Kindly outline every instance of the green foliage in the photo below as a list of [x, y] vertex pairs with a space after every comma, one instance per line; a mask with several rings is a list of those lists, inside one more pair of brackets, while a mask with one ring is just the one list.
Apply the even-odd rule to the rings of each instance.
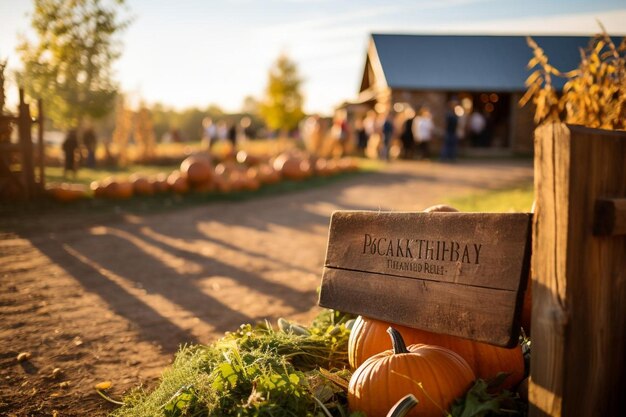
[[[345, 390], [336, 383], [346, 384], [350, 377], [347, 358], [347, 347], [350, 330], [346, 326], [350, 317], [325, 310], [311, 327], [307, 328], [282, 320], [284, 330], [275, 330], [267, 323], [242, 325], [237, 331], [226, 334], [223, 338], [208, 346], [181, 347], [173, 364], [163, 375], [159, 386], [150, 394], [137, 389], [125, 398], [125, 405], [112, 414], [117, 417], [132, 416], [234, 416], [241, 417], [264, 416], [337, 416], [348, 417]], [[305, 335], [294, 328], [306, 329]]]
[[527, 413], [527, 405], [518, 395], [505, 390], [498, 393], [494, 392], [502, 383], [507, 376], [505, 373], [501, 373], [493, 381], [486, 381], [482, 379], [476, 380], [474, 384], [463, 397], [457, 399], [452, 405], [450, 411], [450, 417], [486, 417], [509, 416], [525, 416]]
[[283, 54], [279, 56], [270, 70], [264, 99], [259, 108], [261, 115], [270, 129], [279, 130], [277, 129], [290, 130], [295, 128], [304, 116], [303, 107], [303, 97], [300, 91], [302, 82], [298, 72], [296, 64], [287, 56]]
[[37, 37], [35, 43], [24, 38], [18, 48], [25, 69], [18, 75], [18, 81], [31, 96], [43, 99], [46, 104], [46, 114], [60, 127], [77, 126], [84, 118], [100, 119], [110, 112], [114, 103], [117, 86], [112, 78], [112, 63], [120, 56], [119, 43], [115, 36], [128, 25], [128, 21], [119, 19], [118, 10], [124, 0], [35, 0], [31, 23]]

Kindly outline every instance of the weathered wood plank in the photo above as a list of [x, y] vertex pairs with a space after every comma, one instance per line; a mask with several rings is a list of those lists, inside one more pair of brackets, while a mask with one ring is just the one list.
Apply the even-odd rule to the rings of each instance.
[[516, 292], [426, 280], [325, 268], [321, 292], [320, 305], [403, 325], [433, 331], [504, 346], [513, 346], [518, 340], [510, 337], [514, 333]]
[[611, 416], [626, 415], [626, 402], [622, 399], [626, 380], [626, 236], [593, 236], [595, 203], [599, 198], [626, 198], [626, 132], [609, 132], [575, 126], [549, 125], [537, 130], [535, 142], [535, 191], [537, 202], [533, 227], [532, 291], [533, 295], [532, 327], [533, 349], [529, 395], [531, 416]]
[[[419, 213], [346, 211], [334, 213], [332, 217], [320, 301], [320, 305], [431, 331], [463, 337], [503, 346], [516, 344], [519, 327], [519, 315], [529, 267], [530, 233], [530, 215], [522, 213], [504, 214], [490, 213]], [[381, 297], [385, 297], [386, 303], [380, 303]]]
[[593, 228], [594, 234], [601, 236], [622, 235], [626, 234], [626, 199], [612, 198], [614, 199], [598, 199], [595, 204], [594, 223]]

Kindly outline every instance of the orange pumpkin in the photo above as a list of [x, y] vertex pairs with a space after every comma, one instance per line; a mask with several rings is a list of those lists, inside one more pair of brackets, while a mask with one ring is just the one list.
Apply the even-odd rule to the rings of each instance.
[[316, 174], [322, 176], [326, 176], [330, 174], [330, 171], [328, 167], [328, 162], [326, 159], [320, 158], [315, 161], [315, 166], [314, 164]]
[[304, 160], [295, 156], [291, 155], [287, 153], [283, 153], [276, 158], [273, 163], [273, 168], [281, 173], [286, 178], [294, 180], [301, 180], [311, 175], [311, 166], [308, 160]]
[[210, 181], [213, 173], [213, 168], [209, 157], [204, 155], [193, 155], [188, 157], [181, 163], [180, 170], [181, 177], [186, 180], [190, 184], [199, 184]]
[[78, 200], [87, 197], [87, 189], [85, 186], [78, 184], [73, 184], [63, 183], [61, 184], [50, 184], [47, 188], [47, 192], [51, 195], [54, 200], [61, 202], [70, 202]]
[[92, 181], [90, 184], [90, 188], [93, 192], [95, 198], [99, 198], [106, 197], [105, 192], [105, 187], [98, 181]]
[[178, 171], [174, 171], [167, 177], [167, 182], [169, 186], [172, 191], [178, 194], [183, 194], [189, 192], [189, 186], [188, 182], [184, 179]]
[[252, 155], [242, 150], [237, 153], [236, 157], [237, 163], [244, 164], [248, 166], [255, 166], [260, 164], [268, 158], [265, 157]]
[[150, 195], [154, 194], [154, 187], [152, 183], [146, 178], [138, 174], [134, 174], [129, 177], [129, 180], [133, 186], [133, 190], [136, 195]]
[[348, 157], [344, 157], [339, 160], [337, 164], [338, 164], [339, 168], [342, 172], [348, 172], [357, 170], [358, 167], [355, 160], [352, 158]]
[[216, 175], [213, 179], [215, 186], [216, 190], [223, 193], [228, 193], [232, 191], [232, 184], [228, 177], [225, 175]]
[[213, 191], [215, 188], [215, 184], [212, 182], [205, 182], [200, 184], [196, 184], [192, 186], [192, 190], [197, 193], [207, 193]]
[[129, 199], [133, 194], [133, 187], [130, 182], [117, 180], [113, 178], [109, 178], [104, 180], [102, 184], [104, 188], [103, 194], [106, 198], [115, 199]]
[[396, 329], [389, 328], [393, 349], [382, 352], [370, 358], [355, 371], [350, 380], [348, 391], [348, 402], [351, 411], [362, 411], [369, 417], [384, 417], [392, 406], [399, 400], [408, 394], [413, 394], [418, 400], [418, 405], [406, 415], [416, 417], [441, 417], [443, 410], [447, 410], [454, 399], [464, 394], [475, 379], [474, 373], [462, 357], [450, 350], [441, 347], [428, 345], [412, 345], [407, 348], [401, 335]]
[[168, 192], [170, 188], [168, 183], [167, 182], [167, 175], [164, 173], [160, 173], [155, 176], [152, 181], [153, 189], [155, 193], [163, 193]]
[[[521, 345], [511, 349], [494, 346], [465, 339], [411, 328], [394, 324], [403, 335], [407, 343], [436, 345], [452, 350], [464, 358], [473, 370], [477, 377], [485, 379], [494, 378], [500, 372], [511, 373], [504, 382], [503, 387], [508, 389], [517, 385], [524, 378], [524, 360]], [[392, 347], [386, 331], [390, 324], [385, 322], [360, 316], [356, 320], [352, 329], [349, 340], [348, 352], [350, 365], [354, 368], [358, 367], [369, 358]]]
[[271, 166], [266, 164], [263, 164], [258, 167], [259, 173], [259, 179], [261, 183], [266, 184], [270, 184], [275, 183], [280, 181], [280, 173]]

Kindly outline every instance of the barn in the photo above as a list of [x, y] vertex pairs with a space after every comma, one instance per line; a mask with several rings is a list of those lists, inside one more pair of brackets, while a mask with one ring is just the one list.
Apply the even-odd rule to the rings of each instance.
[[[487, 116], [488, 128], [486, 139], [480, 143], [465, 143], [461, 145], [467, 149], [480, 147], [502, 153], [532, 153], [533, 110], [530, 105], [520, 109], [518, 102], [525, 90], [525, 81], [529, 74], [527, 64], [533, 55], [524, 36], [513, 36], [372, 34], [369, 41], [361, 83], [357, 98], [345, 105], [351, 118], [358, 118], [368, 110], [374, 109], [379, 113], [392, 109], [398, 113], [410, 105], [414, 110], [427, 105], [433, 114], [436, 125], [443, 127], [446, 103], [453, 98], [459, 100], [465, 114], [480, 110]], [[580, 48], [585, 48], [590, 41], [590, 37], [568, 36], [533, 36], [534, 40], [544, 49], [552, 65], [562, 71], [568, 71], [576, 68], [580, 60]], [[561, 89], [565, 81], [557, 78], [553, 80], [556, 88]]]

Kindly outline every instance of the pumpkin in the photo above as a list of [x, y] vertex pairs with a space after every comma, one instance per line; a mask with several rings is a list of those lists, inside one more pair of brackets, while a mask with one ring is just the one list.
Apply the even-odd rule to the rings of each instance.
[[327, 166], [328, 174], [330, 175], [334, 175], [338, 173], [339, 173], [339, 168], [337, 162], [333, 159], [329, 159], [327, 162]]
[[182, 178], [190, 184], [199, 184], [210, 181], [213, 173], [213, 168], [209, 157], [207, 156], [198, 154], [187, 157], [180, 165], [180, 173]]
[[102, 186], [104, 187], [103, 194], [106, 198], [115, 199], [129, 199], [133, 194], [133, 187], [131, 183], [126, 181], [122, 181], [112, 178], [108, 178], [103, 181]]
[[295, 156], [285, 153], [278, 156], [273, 163], [273, 168], [281, 173], [286, 178], [294, 180], [298, 180], [303, 179], [311, 175], [311, 165], [308, 160], [304, 160]]
[[315, 161], [315, 166], [314, 164], [316, 174], [322, 176], [326, 176], [330, 174], [331, 173], [328, 167], [328, 162], [326, 159], [320, 158]]
[[133, 186], [133, 190], [136, 195], [150, 195], [154, 194], [154, 188], [153, 184], [147, 178], [137, 174], [134, 174], [129, 177], [129, 180]]
[[237, 153], [236, 157], [237, 163], [244, 164], [248, 166], [255, 166], [260, 164], [268, 158], [265, 157], [252, 155], [242, 150]]
[[61, 202], [70, 202], [78, 200], [87, 197], [87, 190], [85, 186], [78, 184], [73, 184], [63, 183], [61, 184], [50, 184], [47, 188], [47, 192], [51, 195], [54, 200]]
[[223, 175], [217, 175], [213, 178], [215, 185], [215, 187], [218, 192], [227, 193], [231, 192], [233, 187], [231, 182], [227, 176]]
[[206, 193], [210, 192], [214, 190], [216, 186], [214, 182], [203, 182], [205, 183], [195, 184], [192, 186], [192, 190], [197, 193]]
[[179, 171], [174, 171], [167, 177], [167, 182], [170, 187], [172, 191], [178, 194], [183, 194], [189, 192], [189, 185], [185, 179], [181, 175]]
[[90, 188], [93, 192], [95, 198], [100, 198], [105, 197], [105, 187], [98, 181], [92, 181], [90, 184]]
[[164, 173], [160, 173], [156, 175], [152, 181], [154, 193], [164, 193], [169, 191], [170, 187], [168, 183], [167, 182], [167, 175]]
[[345, 172], [349, 172], [354, 171], [358, 169], [358, 166], [356, 162], [353, 158], [347, 157], [343, 157], [345, 158], [341, 158], [338, 162], [338, 165], [341, 171]]
[[[509, 389], [515, 386], [523, 379], [525, 370], [522, 349], [519, 345], [512, 349], [504, 348], [457, 337], [439, 334], [394, 324], [404, 336], [408, 344], [425, 344], [441, 346], [455, 352], [465, 359], [478, 378], [489, 379], [496, 377], [499, 372], [506, 372], [511, 374], [503, 382], [503, 388]], [[386, 330], [390, 324], [379, 320], [359, 316], [355, 321], [349, 340], [348, 352], [350, 365], [354, 368], [358, 367], [369, 358], [378, 353], [391, 348], [391, 344], [386, 334]]]
[[275, 183], [280, 181], [280, 173], [271, 166], [266, 164], [262, 164], [258, 167], [259, 173], [259, 179], [261, 183], [266, 184], [270, 184]]
[[447, 410], [454, 400], [465, 393], [475, 379], [474, 374], [469, 365], [457, 354], [450, 350], [438, 346], [424, 345], [412, 345], [407, 348], [399, 331], [390, 327], [387, 331], [391, 337], [392, 349], [380, 353], [370, 358], [355, 371], [350, 380], [348, 390], [348, 402], [351, 411], [362, 411], [369, 417], [384, 417], [389, 409], [399, 400], [407, 394], [413, 394], [419, 401], [418, 405], [406, 415], [416, 417], [441, 417], [443, 410]]

